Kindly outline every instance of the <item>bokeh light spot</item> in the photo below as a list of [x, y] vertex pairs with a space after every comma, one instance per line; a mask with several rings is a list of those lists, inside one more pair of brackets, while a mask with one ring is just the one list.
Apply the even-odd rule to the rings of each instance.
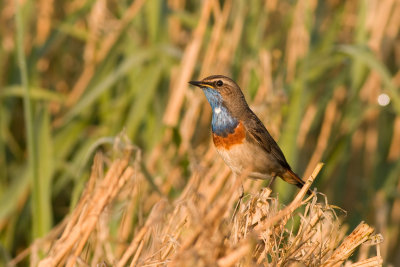
[[383, 93], [379, 95], [377, 99], [378, 104], [381, 106], [387, 106], [390, 102], [390, 97], [385, 93]]

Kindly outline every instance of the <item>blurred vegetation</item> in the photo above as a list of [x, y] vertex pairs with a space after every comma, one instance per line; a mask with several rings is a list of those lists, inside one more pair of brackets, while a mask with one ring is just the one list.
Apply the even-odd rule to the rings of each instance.
[[[81, 193], [89, 173], [94, 150], [111, 142], [115, 135], [124, 129], [131, 140], [143, 150], [143, 170], [162, 194], [175, 198], [184, 187], [191, 165], [201, 163], [202, 158], [210, 149], [210, 109], [201, 91], [189, 89], [187, 81], [216, 73], [228, 75], [238, 82], [251, 105], [281, 146], [293, 168], [299, 174], [309, 175], [319, 160], [326, 164], [314, 185], [334, 203], [348, 211], [347, 222], [354, 226], [362, 219], [375, 226], [385, 239], [381, 249], [387, 262], [400, 265], [400, 102], [400, 16], [400, 0], [344, 1], [335, 0], [253, 1], [249, 5], [242, 1], [138, 0], [130, 1], [94, 0], [82, 1], [31, 1], [5, 0], [0, 2], [0, 227], [1, 257], [6, 261], [14, 257], [37, 237], [41, 237], [64, 218]], [[284, 202], [290, 199], [295, 189], [277, 181], [274, 188]], [[384, 103], [389, 96], [390, 104]]]

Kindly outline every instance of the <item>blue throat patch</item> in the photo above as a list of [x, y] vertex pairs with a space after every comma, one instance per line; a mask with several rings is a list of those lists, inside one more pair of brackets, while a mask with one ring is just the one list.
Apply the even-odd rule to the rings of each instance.
[[226, 136], [231, 133], [234, 133], [235, 129], [239, 123], [238, 120], [232, 117], [230, 113], [224, 105], [223, 100], [221, 94], [217, 91], [207, 87], [202, 87], [203, 90], [207, 99], [211, 106], [212, 110], [212, 131], [219, 136], [227, 137]]

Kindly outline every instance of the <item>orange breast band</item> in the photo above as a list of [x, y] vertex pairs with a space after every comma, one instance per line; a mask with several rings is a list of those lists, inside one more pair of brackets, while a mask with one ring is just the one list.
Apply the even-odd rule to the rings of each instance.
[[242, 123], [240, 122], [233, 133], [229, 134], [225, 137], [219, 136], [217, 134], [213, 133], [213, 141], [216, 147], [219, 148], [229, 149], [234, 145], [238, 144], [242, 144], [245, 137], [246, 136], [245, 129]]

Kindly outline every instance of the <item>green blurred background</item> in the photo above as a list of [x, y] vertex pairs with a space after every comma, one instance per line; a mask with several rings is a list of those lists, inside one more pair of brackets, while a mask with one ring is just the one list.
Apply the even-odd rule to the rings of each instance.
[[[0, 4], [0, 253], [3, 263], [14, 257], [31, 243], [34, 238], [41, 237], [64, 218], [79, 197], [89, 173], [93, 152], [100, 146], [111, 142], [113, 137], [124, 129], [131, 140], [142, 149], [144, 168], [150, 177], [158, 176], [156, 183], [164, 194], [174, 199], [183, 188], [193, 159], [201, 162], [201, 157], [210, 146], [210, 109], [201, 91], [190, 90], [187, 81], [213, 74], [226, 74], [238, 82], [251, 105], [281, 146], [293, 168], [298, 174], [309, 175], [318, 161], [326, 164], [315, 185], [334, 204], [348, 211], [345, 221], [353, 227], [363, 220], [372, 225], [385, 237], [381, 249], [386, 262], [400, 267], [400, 70], [400, 0], [318, 1], [314, 0], [280, 1], [149, 0], [119, 1], [112, 0], [36, 1], [2, 0]], [[275, 188], [284, 202], [290, 199], [296, 189], [277, 181]], [[165, 162], [178, 167], [181, 172], [171, 173], [164, 166]]]

